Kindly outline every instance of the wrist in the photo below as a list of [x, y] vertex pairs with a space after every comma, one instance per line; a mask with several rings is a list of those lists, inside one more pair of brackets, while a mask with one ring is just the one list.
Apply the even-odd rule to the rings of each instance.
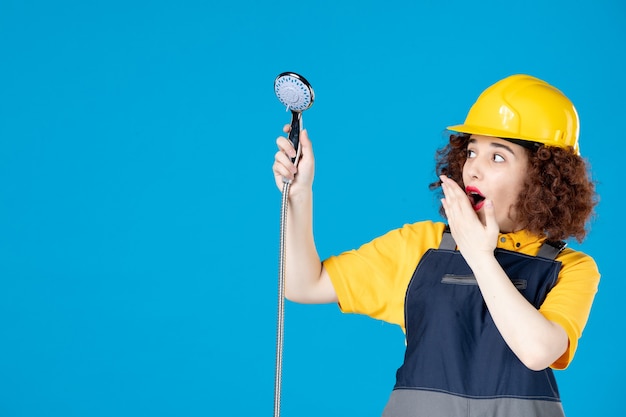
[[312, 188], [303, 188], [295, 187], [289, 191], [289, 205], [309, 205], [312, 201], [313, 197], [312, 196]]
[[496, 259], [493, 251], [482, 251], [480, 252], [473, 252], [469, 257], [464, 257], [467, 263], [475, 274], [477, 274], [484, 270], [489, 270], [496, 266], [500, 267]]

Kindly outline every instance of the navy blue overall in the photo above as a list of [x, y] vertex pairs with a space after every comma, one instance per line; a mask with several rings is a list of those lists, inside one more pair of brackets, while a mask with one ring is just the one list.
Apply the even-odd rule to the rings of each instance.
[[[384, 412], [383, 417], [475, 417], [519, 417], [526, 416], [563, 417], [563, 412], [556, 383], [552, 370], [532, 371], [519, 360], [506, 344], [496, 327], [483, 299], [475, 277], [459, 251], [455, 250], [455, 243], [447, 228], [439, 249], [429, 249], [419, 262], [408, 287], [405, 300], [405, 320], [407, 345], [404, 362], [397, 372], [395, 386]], [[501, 249], [495, 251], [496, 258], [512, 282], [530, 303], [538, 309], [556, 281], [561, 263], [554, 260], [565, 245], [561, 242], [546, 242], [536, 257]]]

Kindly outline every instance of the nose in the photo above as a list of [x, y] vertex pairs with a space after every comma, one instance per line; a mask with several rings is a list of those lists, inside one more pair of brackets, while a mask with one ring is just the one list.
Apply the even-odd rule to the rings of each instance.
[[484, 170], [484, 162], [481, 157], [476, 156], [476, 157], [467, 159], [464, 166], [466, 173], [470, 178], [475, 179], [479, 179], [482, 177]]

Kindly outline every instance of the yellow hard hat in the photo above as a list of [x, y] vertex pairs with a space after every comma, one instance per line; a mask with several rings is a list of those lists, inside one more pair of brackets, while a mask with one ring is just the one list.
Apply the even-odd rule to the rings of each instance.
[[483, 91], [471, 108], [463, 125], [448, 126], [448, 130], [464, 133], [534, 142], [563, 148], [572, 147], [575, 153], [579, 154], [578, 138], [579, 134], [579, 119], [574, 105], [560, 90], [537, 78], [528, 75], [518, 74], [500, 80]]

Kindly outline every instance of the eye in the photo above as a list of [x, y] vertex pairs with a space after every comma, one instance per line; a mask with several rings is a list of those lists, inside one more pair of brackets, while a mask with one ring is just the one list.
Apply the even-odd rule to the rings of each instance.
[[471, 158], [475, 157], [476, 155], [476, 153], [472, 150], [468, 149], [466, 155], [468, 159]]
[[504, 162], [505, 160], [502, 156], [498, 154], [494, 154], [493, 159], [496, 162]]

